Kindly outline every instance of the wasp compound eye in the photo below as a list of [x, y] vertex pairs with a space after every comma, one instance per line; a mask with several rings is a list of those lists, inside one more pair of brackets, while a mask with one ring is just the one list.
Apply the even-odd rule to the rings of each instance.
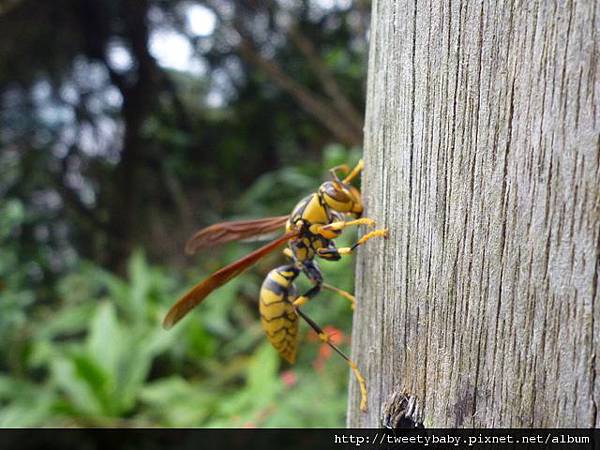
[[323, 184], [323, 190], [324, 194], [338, 202], [346, 203], [351, 201], [350, 197], [345, 191], [344, 187], [339, 183], [331, 182], [327, 182]]

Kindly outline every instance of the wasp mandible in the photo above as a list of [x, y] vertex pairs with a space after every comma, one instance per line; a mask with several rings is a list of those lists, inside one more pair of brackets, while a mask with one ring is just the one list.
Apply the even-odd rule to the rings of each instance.
[[[215, 272], [196, 285], [173, 305], [163, 321], [164, 328], [169, 329], [212, 292], [232, 279], [264, 257], [287, 242], [288, 246], [283, 252], [291, 261], [269, 272], [262, 285], [259, 297], [259, 309], [263, 328], [270, 342], [283, 358], [291, 363], [295, 362], [298, 343], [299, 316], [306, 321], [323, 342], [327, 344], [347, 361], [359, 384], [361, 395], [360, 409], [365, 411], [367, 407], [366, 383], [357, 365], [336, 346], [326, 332], [299, 308], [325, 288], [336, 292], [349, 300], [354, 308], [355, 298], [347, 292], [325, 283], [316, 258], [334, 261], [353, 253], [356, 248], [374, 237], [387, 237], [387, 229], [377, 229], [366, 234], [350, 247], [337, 248], [333, 241], [349, 226], [365, 225], [372, 228], [376, 223], [371, 219], [362, 217], [363, 209], [360, 191], [350, 183], [361, 173], [364, 165], [361, 159], [352, 170], [346, 164], [329, 169], [333, 180], [324, 182], [317, 191], [304, 198], [295, 206], [290, 215], [261, 219], [219, 223], [200, 230], [186, 243], [186, 252], [192, 254], [200, 249], [238, 240], [251, 238], [271, 233], [285, 227], [285, 233], [280, 237], [238, 260]], [[294, 281], [302, 271], [314, 286], [299, 296]], [[338, 171], [344, 172], [345, 178], [339, 179]]]

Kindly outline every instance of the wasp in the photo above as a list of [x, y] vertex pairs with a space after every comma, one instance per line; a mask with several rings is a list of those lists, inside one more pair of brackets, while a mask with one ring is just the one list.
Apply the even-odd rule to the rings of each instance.
[[[291, 261], [268, 272], [261, 287], [259, 297], [259, 309], [262, 326], [270, 342], [282, 357], [290, 363], [295, 363], [298, 341], [299, 318], [303, 319], [317, 334], [320, 339], [346, 360], [359, 384], [361, 395], [360, 409], [365, 411], [367, 407], [367, 397], [366, 382], [357, 365], [334, 344], [330, 336], [299, 308], [313, 298], [323, 289], [334, 291], [351, 302], [354, 309], [355, 297], [347, 292], [325, 283], [316, 258], [335, 261], [354, 252], [356, 248], [375, 237], [387, 237], [387, 229], [377, 229], [366, 234], [350, 247], [337, 248], [333, 240], [341, 235], [344, 229], [351, 226], [365, 225], [372, 228], [376, 223], [371, 219], [362, 217], [363, 207], [360, 191], [350, 183], [363, 171], [364, 164], [361, 159], [352, 170], [346, 164], [329, 169], [332, 179], [323, 183], [317, 191], [302, 199], [288, 215], [261, 219], [218, 223], [200, 230], [186, 243], [186, 252], [191, 255], [201, 249], [237, 240], [251, 239], [272, 233], [285, 227], [285, 232], [273, 241], [215, 272], [194, 286], [171, 307], [163, 321], [164, 328], [169, 329], [211, 293], [253, 265], [262, 258], [287, 243], [287, 247], [283, 253]], [[294, 281], [303, 272], [313, 285], [308, 291], [299, 296]], [[344, 172], [346, 178], [340, 179], [338, 171]]]

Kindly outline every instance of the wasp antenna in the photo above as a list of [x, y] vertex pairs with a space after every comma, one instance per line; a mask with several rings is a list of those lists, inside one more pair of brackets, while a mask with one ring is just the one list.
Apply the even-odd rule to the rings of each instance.
[[330, 169], [329, 171], [334, 181], [338, 182], [342, 182], [342, 181], [337, 174], [337, 171], [340, 170], [347, 174], [350, 170], [349, 166], [346, 164], [341, 164]]

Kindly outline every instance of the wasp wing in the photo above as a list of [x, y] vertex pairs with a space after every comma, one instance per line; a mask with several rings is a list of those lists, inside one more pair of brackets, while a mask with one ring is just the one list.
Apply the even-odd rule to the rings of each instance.
[[226, 283], [253, 265], [263, 257], [275, 250], [289, 240], [297, 236], [298, 230], [292, 230], [279, 238], [215, 272], [207, 278], [196, 285], [174, 304], [168, 312], [163, 321], [163, 328], [169, 329], [188, 313], [192, 309], [196, 306], [213, 291]]
[[289, 217], [289, 215], [261, 219], [247, 220], [218, 223], [202, 229], [195, 233], [185, 246], [185, 250], [187, 254], [194, 254], [200, 249], [225, 243], [236, 240], [243, 240], [271, 233], [283, 227]]

